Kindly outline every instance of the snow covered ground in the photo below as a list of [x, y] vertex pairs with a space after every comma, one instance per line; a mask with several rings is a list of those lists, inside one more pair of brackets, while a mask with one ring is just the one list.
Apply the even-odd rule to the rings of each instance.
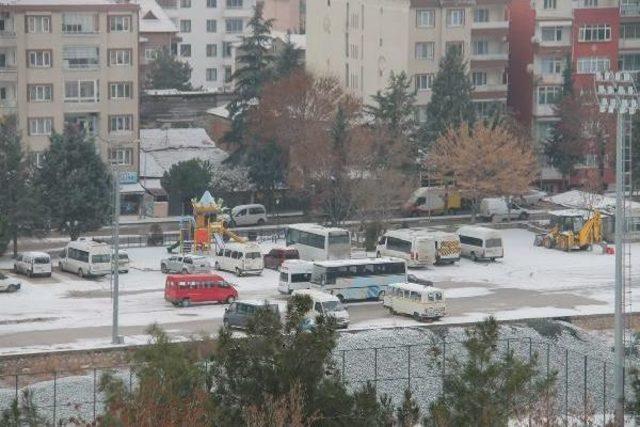
[[[501, 319], [509, 319], [613, 312], [614, 255], [602, 255], [599, 251], [566, 253], [533, 246], [534, 235], [527, 230], [502, 230], [506, 257], [494, 263], [477, 263], [464, 259], [453, 265], [413, 271], [417, 275], [432, 280], [447, 293], [449, 315], [441, 323], [476, 321], [492, 314]], [[110, 327], [112, 314], [111, 287], [109, 277], [95, 280], [82, 280], [72, 274], [55, 272], [52, 278], [29, 279], [20, 275], [24, 287], [17, 293], [0, 295], [0, 354], [54, 346], [59, 342], [17, 344], [17, 337], [47, 331], [61, 335], [58, 348], [84, 347], [109, 342], [109, 332], [96, 329], [95, 334], [73, 339], [73, 330]], [[179, 326], [197, 324], [197, 328], [213, 334], [224, 312], [225, 305], [205, 305], [178, 309], [163, 299], [164, 276], [159, 270], [160, 260], [167, 255], [165, 248], [128, 249], [132, 263], [130, 273], [120, 276], [120, 327], [145, 326], [155, 322], [174, 330], [176, 336], [187, 336], [197, 333], [194, 329]], [[265, 269], [261, 276], [236, 277], [230, 273], [220, 273], [238, 287], [240, 298], [285, 300], [277, 291], [277, 272]], [[390, 316], [376, 303], [351, 304], [352, 328], [373, 328], [414, 325], [414, 321], [407, 318]], [[632, 265], [640, 265], [640, 243], [632, 246]], [[0, 259], [0, 268], [7, 268], [12, 264], [8, 258]], [[140, 341], [140, 331], [131, 331], [133, 341]], [[640, 296], [634, 295], [632, 306], [640, 307]], [[274, 244], [262, 243], [263, 252], [267, 252]], [[631, 278], [635, 283], [640, 275], [635, 269]]]

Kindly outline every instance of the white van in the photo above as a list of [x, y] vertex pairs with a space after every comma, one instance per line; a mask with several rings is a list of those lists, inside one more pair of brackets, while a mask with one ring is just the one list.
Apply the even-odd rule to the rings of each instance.
[[347, 328], [349, 323], [349, 315], [345, 307], [336, 296], [312, 289], [295, 290], [292, 295], [305, 295], [310, 297], [312, 301], [312, 309], [304, 316], [313, 323], [318, 316], [332, 317], [335, 319], [336, 323], [339, 328]]
[[231, 211], [231, 226], [238, 226], [261, 225], [267, 222], [266, 210], [263, 204], [249, 204], [247, 205], [241, 205], [234, 207]]
[[426, 231], [422, 229], [399, 229], [386, 232], [379, 240], [376, 250], [377, 257], [395, 257], [403, 259], [407, 261], [407, 267], [424, 267], [435, 264], [436, 256], [435, 246], [432, 237], [426, 235]]
[[14, 272], [24, 274], [30, 277], [37, 276], [43, 276], [50, 277], [52, 273], [52, 266], [49, 254], [42, 252], [27, 252], [18, 254], [14, 262]]
[[432, 239], [435, 251], [435, 259], [434, 264], [438, 265], [447, 264], [452, 264], [457, 261], [459, 261], [460, 255], [460, 242], [457, 234], [428, 228], [418, 228], [414, 230], [420, 230], [423, 234], [423, 235]]
[[78, 240], [69, 242], [61, 255], [61, 259], [59, 265], [61, 271], [66, 271], [76, 273], [81, 277], [90, 276], [103, 276], [111, 273], [111, 247], [105, 243], [97, 242], [88, 238], [79, 238]]
[[491, 222], [512, 219], [526, 220], [529, 216], [528, 212], [513, 202], [508, 202], [502, 198], [485, 198], [481, 200], [479, 211], [479, 216], [484, 219]]
[[313, 269], [313, 262], [301, 260], [285, 260], [279, 268], [280, 274], [279, 276], [278, 291], [283, 294], [291, 294], [294, 290], [309, 289], [311, 285], [311, 277]]
[[119, 273], [127, 273], [129, 272], [129, 268], [130, 260], [128, 253], [125, 251], [120, 250], [119, 253], [118, 257]]
[[215, 269], [235, 272], [238, 277], [248, 273], [261, 274], [264, 267], [263, 258], [261, 251], [260, 246], [252, 242], [243, 243], [227, 242], [223, 248], [218, 249], [216, 256], [214, 265]]
[[457, 231], [460, 240], [461, 250], [461, 255], [468, 257], [475, 261], [482, 260], [489, 260], [494, 261], [498, 258], [502, 258], [504, 254], [501, 234], [496, 230], [490, 228], [475, 226], [462, 226]]
[[427, 287], [413, 283], [396, 283], [388, 286], [383, 302], [383, 306], [387, 307], [392, 314], [400, 314], [412, 316], [417, 321], [429, 319], [438, 319], [442, 317], [446, 314], [446, 304], [443, 290], [433, 287]]

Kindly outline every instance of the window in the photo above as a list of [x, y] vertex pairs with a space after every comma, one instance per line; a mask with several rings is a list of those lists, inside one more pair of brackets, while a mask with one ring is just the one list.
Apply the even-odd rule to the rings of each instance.
[[387, 237], [387, 249], [400, 252], [409, 253], [411, 252], [411, 247], [412, 245], [410, 241], [402, 240], [397, 238], [391, 237]]
[[485, 118], [495, 116], [496, 113], [505, 110], [505, 105], [503, 102], [490, 100], [488, 101], [473, 101], [473, 105], [476, 116], [480, 118]]
[[131, 16], [109, 16], [109, 32], [131, 32]]
[[472, 43], [473, 50], [473, 54], [476, 55], [487, 55], [489, 52], [489, 44], [488, 40], [473, 40], [473, 45]]
[[232, 67], [228, 65], [227, 64], [224, 68], [224, 82], [227, 83], [231, 81], [233, 72], [232, 71]]
[[232, 19], [227, 19], [225, 20], [225, 24], [226, 32], [229, 33], [235, 33], [242, 32], [243, 28], [243, 23], [242, 19], [234, 18]]
[[158, 57], [159, 51], [159, 49], [157, 48], [146, 48], [144, 52], [144, 55], [145, 59], [149, 61], [154, 60]]
[[231, 57], [232, 55], [232, 43], [230, 42], [223, 42], [223, 51], [222, 56], [225, 57]]
[[0, 87], [0, 101], [4, 101], [7, 100], [7, 88], [5, 87]]
[[51, 67], [51, 51], [45, 50], [27, 50], [28, 60], [28, 64], [30, 68], [46, 68]]
[[610, 59], [603, 57], [584, 57], [582, 58], [578, 58], [577, 63], [576, 72], [579, 74], [590, 74], [594, 73], [599, 72], [609, 71], [610, 67]]
[[191, 0], [180, 0], [180, 8], [190, 8], [191, 6]]
[[52, 131], [52, 118], [31, 118], [28, 120], [29, 130], [29, 135], [35, 136], [38, 135], [51, 135]]
[[207, 0], [207, 7], [210, 8], [216, 8], [217, 6], [217, 0]]
[[191, 20], [180, 20], [180, 32], [185, 33], [190, 33], [191, 31]]
[[212, 19], [208, 19], [206, 22], [206, 26], [207, 32], [217, 32], [217, 20]]
[[127, 133], [133, 131], [133, 115], [110, 115], [109, 118], [109, 133]]
[[489, 22], [489, 10], [487, 9], [475, 9], [474, 14], [474, 22], [479, 23]]
[[561, 86], [539, 86], [537, 93], [537, 101], [538, 105], [550, 105], [555, 104], [560, 95], [561, 91]]
[[206, 47], [206, 56], [209, 57], [216, 57], [217, 55], [217, 44], [207, 44]]
[[421, 28], [430, 28], [435, 26], [435, 14], [434, 10], [430, 9], [417, 9], [416, 12], [416, 27]]
[[62, 31], [65, 33], [92, 33], [97, 32], [98, 26], [98, 17], [94, 14], [72, 13], [64, 13], [63, 18]]
[[129, 148], [118, 148], [116, 149], [109, 149], [109, 159], [112, 165], [133, 165], [133, 149]]
[[52, 101], [53, 95], [53, 85], [49, 84], [43, 84], [45, 85], [37, 84], [32, 85], [28, 85], [28, 102], [48, 102]]
[[447, 11], [447, 27], [459, 27], [464, 25], [464, 9], [451, 9]]
[[552, 9], [556, 9], [557, 7], [557, 0], [543, 0], [543, 8], [546, 10]]
[[415, 85], [416, 91], [419, 91], [430, 90], [431, 88], [432, 83], [433, 79], [433, 74], [417, 74], [415, 77]]
[[98, 81], [89, 80], [89, 81], [76, 80], [72, 81], [65, 81], [65, 93], [64, 102], [96, 102], [99, 100], [98, 93]]
[[63, 64], [66, 69], [84, 69], [97, 68], [99, 61], [99, 50], [97, 47], [79, 46], [74, 47], [63, 47]]
[[562, 41], [563, 37], [563, 32], [562, 27], [551, 26], [549, 27], [543, 27], [541, 30], [541, 35], [542, 41], [551, 42], [557, 42]]
[[598, 0], [582, 0], [582, 6], [585, 7], [597, 7], [598, 5]]
[[6, 68], [7, 66], [7, 55], [4, 53], [0, 53], [0, 68]]
[[180, 47], [180, 56], [185, 57], [191, 57], [191, 45], [189, 44], [181, 44]]
[[540, 65], [540, 72], [543, 74], [561, 74], [563, 67], [563, 60], [558, 58], [542, 58]]
[[207, 68], [206, 71], [206, 80], [209, 81], [217, 81], [217, 68]]
[[131, 49], [109, 49], [109, 65], [112, 66], [131, 65]]
[[452, 42], [446, 42], [445, 47], [447, 52], [448, 51], [452, 50], [454, 51], [459, 55], [463, 55], [464, 53], [464, 42], [460, 41], [456, 41]]
[[474, 86], [483, 86], [487, 84], [487, 73], [485, 72], [473, 72], [472, 75], [472, 82]]
[[619, 57], [619, 66], [621, 71], [640, 71], [640, 54], [626, 54]]
[[132, 98], [132, 82], [116, 82], [114, 83], [109, 83], [109, 99], [115, 99]]
[[434, 58], [435, 42], [417, 42], [415, 45], [415, 58], [421, 60], [433, 60]]
[[27, 33], [49, 33], [51, 30], [50, 23], [51, 25], [51, 18], [48, 16], [27, 16]]
[[226, 0], [226, 7], [229, 8], [242, 8], [243, 6], [243, 0]]
[[620, 28], [620, 37], [623, 39], [640, 39], [640, 23], [621, 23]]
[[596, 25], [593, 24], [589, 25], [585, 25], [579, 28], [579, 41], [583, 42], [590, 41], [607, 41], [611, 40], [611, 28], [609, 24], [598, 24]]

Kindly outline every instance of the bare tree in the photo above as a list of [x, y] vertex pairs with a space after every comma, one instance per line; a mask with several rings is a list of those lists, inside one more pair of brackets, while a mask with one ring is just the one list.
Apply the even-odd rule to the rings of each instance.
[[478, 122], [472, 129], [465, 122], [457, 129], [450, 128], [436, 143], [430, 153], [428, 161], [442, 178], [447, 177], [452, 178], [457, 188], [473, 202], [473, 220], [477, 209], [478, 203], [483, 197], [494, 196], [510, 196], [524, 193], [536, 177], [537, 169], [536, 160], [529, 141], [524, 140], [504, 126], [488, 127]]

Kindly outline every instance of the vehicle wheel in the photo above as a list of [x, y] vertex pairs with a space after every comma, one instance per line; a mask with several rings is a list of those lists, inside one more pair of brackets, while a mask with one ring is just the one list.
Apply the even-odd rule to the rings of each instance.
[[378, 251], [376, 254], [377, 259], [378, 258], [381, 258], [381, 253]]
[[14, 264], [13, 268], [13, 272], [16, 273], [18, 273], [18, 269], [16, 264]]
[[479, 261], [478, 260], [478, 258], [476, 254], [474, 253], [476, 252], [472, 252], [471, 255], [472, 260], [475, 262]]
[[181, 302], [182, 307], [189, 307], [190, 305], [190, 300], [188, 299], [183, 299]]
[[235, 298], [234, 296], [230, 296], [226, 299], [226, 303], [229, 304], [233, 304], [231, 303], [235, 302]]
[[215, 270], [220, 270], [220, 266], [218, 262], [216, 261], [214, 265]]
[[239, 277], [243, 276], [242, 275], [242, 271], [240, 269], [236, 268], [235, 270], [235, 274]]
[[342, 304], [344, 302], [344, 298], [343, 295], [339, 294], [337, 295], [336, 296]]
[[530, 215], [526, 212], [522, 212], [522, 214], [521, 212], [518, 218], [520, 220], [527, 220], [529, 216]]
[[34, 277], [33, 276], [33, 272], [31, 270], [27, 272], [27, 276], [30, 278]]
[[493, 223], [495, 219], [495, 215], [490, 215], [488, 218], [489, 222]]
[[413, 317], [415, 321], [420, 321], [420, 318], [419, 313], [415, 312], [414, 311]]
[[84, 278], [84, 273], [82, 269], [79, 269], [78, 271], [78, 275], [80, 278]]
[[183, 269], [182, 272], [182, 274], [187, 275], [185, 274], [189, 274], [188, 270], [187, 269]]
[[230, 325], [228, 320], [226, 319], [224, 319], [223, 322], [223, 328], [226, 329], [230, 329]]
[[380, 291], [378, 295], [378, 300], [381, 301], [383, 300], [385, 295], [385, 291]]
[[264, 225], [265, 223], [264, 219], [260, 218], [259, 220], [258, 218], [257, 225]]
[[490, 260], [493, 262], [495, 262], [496, 258], [494, 257], [493, 256]]
[[390, 314], [395, 315], [396, 313], [396, 312], [390, 305], [388, 308]]
[[161, 271], [162, 273], [167, 274], [168, 272], [167, 266], [165, 264], [161, 264]]

